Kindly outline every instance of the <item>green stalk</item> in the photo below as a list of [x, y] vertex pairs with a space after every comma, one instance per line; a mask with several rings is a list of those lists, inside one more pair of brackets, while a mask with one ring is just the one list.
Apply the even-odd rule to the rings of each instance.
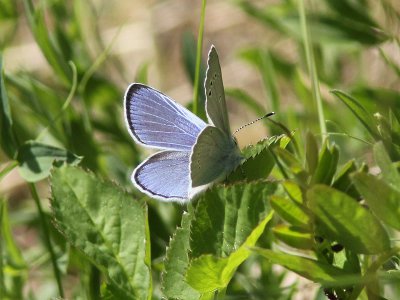
[[29, 183], [29, 187], [33, 198], [37, 207], [39, 213], [39, 217], [41, 224], [43, 232], [45, 243], [48, 251], [49, 251], [52, 264], [53, 268], [53, 271], [57, 284], [60, 298], [64, 298], [64, 294], [62, 284], [61, 278], [61, 274], [57, 264], [56, 257], [54, 250], [51, 243], [50, 237], [50, 233], [46, 219], [46, 217], [41, 204], [36, 187], [34, 183]]
[[322, 143], [326, 135], [327, 131], [325, 123], [325, 119], [323, 109], [319, 86], [319, 82], [315, 63], [313, 50], [311, 45], [310, 36], [308, 29], [304, 4], [304, 0], [298, 0], [298, 7], [300, 19], [303, 40], [309, 74], [311, 78], [312, 92], [313, 97], [316, 102], [319, 120], [321, 134], [322, 136]]
[[202, 52], [203, 37], [205, 16], [206, 0], [202, 0], [201, 16], [199, 28], [198, 38], [197, 42], [196, 63], [195, 75], [194, 82], [193, 103], [193, 113], [197, 115], [198, 109], [198, 88], [200, 77], [200, 71]]

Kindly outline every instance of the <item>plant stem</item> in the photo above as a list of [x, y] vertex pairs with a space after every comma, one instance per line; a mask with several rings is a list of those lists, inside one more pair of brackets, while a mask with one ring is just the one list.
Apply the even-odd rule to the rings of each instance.
[[198, 88], [200, 77], [200, 71], [202, 52], [203, 37], [204, 27], [205, 12], [206, 4], [207, 0], [202, 0], [201, 16], [200, 21], [198, 37], [197, 43], [196, 60], [196, 65], [194, 82], [193, 103], [193, 113], [197, 115], [198, 109]]
[[41, 224], [46, 245], [49, 252], [53, 268], [54, 275], [56, 280], [59, 292], [59, 296], [64, 299], [64, 294], [62, 284], [60, 271], [57, 264], [56, 257], [54, 250], [52, 246], [50, 238], [50, 234], [47, 222], [46, 217], [41, 204], [36, 187], [34, 183], [28, 183], [33, 198], [37, 207], [39, 213], [39, 217]]
[[322, 136], [322, 143], [327, 133], [327, 128], [326, 130], [325, 120], [319, 86], [319, 82], [314, 58], [314, 55], [310, 39], [310, 35], [308, 30], [305, 9], [304, 4], [304, 0], [298, 0], [298, 7], [300, 19], [303, 40], [309, 74], [311, 78], [312, 92], [314, 100], [316, 101], [319, 120], [321, 134]]

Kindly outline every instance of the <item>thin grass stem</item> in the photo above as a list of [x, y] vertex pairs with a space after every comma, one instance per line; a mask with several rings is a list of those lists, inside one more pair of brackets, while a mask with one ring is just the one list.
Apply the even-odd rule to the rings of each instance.
[[300, 19], [303, 41], [308, 69], [311, 78], [312, 92], [313, 98], [317, 105], [317, 109], [321, 134], [323, 140], [325, 137], [327, 132], [324, 115], [321, 96], [319, 86], [319, 82], [315, 62], [314, 55], [311, 42], [310, 34], [307, 25], [306, 15], [304, 3], [304, 0], [298, 0], [298, 7]]
[[198, 109], [198, 101], [199, 97], [198, 92], [199, 94], [198, 88], [200, 77], [200, 69], [201, 65], [202, 49], [203, 40], [204, 26], [205, 14], [206, 4], [207, 0], [202, 0], [202, 4], [200, 21], [198, 37], [197, 43], [196, 60], [196, 65], [194, 82], [193, 103], [193, 113], [197, 115]]
[[44, 238], [46, 246], [50, 254], [50, 257], [53, 268], [53, 272], [56, 280], [59, 293], [60, 298], [64, 298], [64, 294], [61, 277], [61, 273], [58, 267], [57, 261], [54, 249], [51, 243], [50, 237], [50, 233], [47, 222], [45, 214], [42, 207], [38, 193], [36, 187], [34, 183], [28, 183], [33, 198], [37, 207], [39, 213], [39, 217], [41, 224]]

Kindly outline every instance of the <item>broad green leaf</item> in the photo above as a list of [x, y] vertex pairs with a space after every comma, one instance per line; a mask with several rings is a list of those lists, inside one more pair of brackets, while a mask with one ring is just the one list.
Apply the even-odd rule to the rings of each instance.
[[264, 257], [272, 263], [280, 265], [312, 281], [320, 283], [324, 285], [342, 285], [348, 277], [358, 277], [357, 273], [353, 274], [347, 272], [341, 269], [325, 263], [300, 256], [296, 256], [280, 252], [276, 252], [268, 249], [253, 248], [252, 251]]
[[205, 254], [211, 254], [217, 257], [224, 257], [228, 256], [235, 251], [247, 240], [249, 236], [271, 210], [268, 199], [277, 189], [277, 183], [263, 182], [257, 182], [255, 183], [245, 183], [233, 185], [227, 187], [217, 186], [203, 194], [197, 204], [195, 212], [195, 218], [192, 222], [191, 226], [190, 241], [191, 257], [195, 258]]
[[185, 277], [189, 262], [189, 243], [190, 225], [193, 218], [193, 214], [185, 213], [182, 218], [182, 223], [181, 227], [177, 229], [172, 238], [167, 249], [166, 257], [164, 262], [165, 270], [162, 276], [162, 289], [165, 296], [174, 299], [199, 299], [200, 294], [187, 283]]
[[27, 265], [20, 250], [15, 242], [10, 221], [6, 200], [0, 198], [0, 253], [2, 254], [0, 257], [0, 299], [23, 299], [23, 292], [28, 270]]
[[360, 172], [353, 175], [353, 180], [358, 190], [363, 196], [371, 210], [385, 223], [399, 230], [400, 230], [400, 191], [397, 186], [394, 186], [370, 174], [362, 173]]
[[79, 249], [107, 276], [107, 289], [118, 299], [151, 299], [151, 278], [148, 258], [149, 254], [147, 226], [147, 207], [144, 203], [133, 198], [111, 183], [102, 181], [97, 177], [78, 168], [66, 165], [52, 170], [51, 183], [52, 195], [51, 204], [57, 228], [63, 233], [68, 241], [75, 247]]
[[339, 157], [339, 148], [335, 145], [329, 145], [329, 141], [326, 140], [322, 148], [320, 153], [317, 167], [312, 177], [311, 182], [315, 184], [316, 183], [330, 184], [336, 171]]
[[330, 91], [349, 108], [352, 112], [359, 120], [371, 135], [373, 138], [378, 139], [379, 135], [376, 128], [376, 122], [372, 115], [360, 104], [361, 103], [351, 96], [341, 91], [337, 90]]
[[317, 229], [321, 232], [325, 234], [327, 238], [337, 241], [347, 248], [359, 254], [375, 254], [387, 251], [390, 247], [390, 241], [387, 233], [382, 225], [367, 209], [362, 206], [354, 199], [345, 194], [334, 189], [323, 185], [316, 185], [307, 192], [307, 197], [310, 204], [309, 207], [312, 211], [317, 221]]
[[278, 214], [280, 216], [285, 220], [292, 225], [297, 226], [303, 228], [309, 228], [310, 222], [309, 216], [304, 212], [300, 206], [302, 204], [296, 203], [290, 199], [279, 196], [273, 195], [270, 201], [272, 207]]
[[187, 273], [186, 279], [191, 286], [202, 293], [208, 293], [222, 289], [227, 287], [237, 268], [243, 261], [247, 259], [250, 254], [249, 246], [250, 247], [254, 246], [260, 236], [263, 232], [267, 224], [271, 219], [273, 215], [271, 212], [252, 230], [244, 242], [240, 246], [236, 246], [233, 251], [223, 257], [219, 257], [209, 254], [203, 255], [194, 259], [191, 263]]
[[381, 170], [384, 180], [389, 183], [395, 188], [398, 188], [400, 191], [400, 176], [399, 172], [395, 166], [392, 162], [382, 142], [379, 142], [374, 145], [373, 149], [374, 157], [375, 161]]
[[283, 242], [292, 247], [299, 249], [312, 249], [314, 243], [312, 234], [309, 232], [303, 230], [305, 229], [298, 228], [294, 226], [289, 226], [281, 224], [273, 228], [273, 232], [276, 237]]
[[5, 154], [10, 158], [14, 158], [17, 146], [16, 139], [14, 135], [13, 129], [13, 122], [9, 103], [4, 80], [4, 74], [2, 57], [0, 52], [0, 102], [1, 100], [0, 107], [0, 145]]
[[49, 175], [53, 162], [65, 162], [72, 165], [76, 165], [80, 162], [81, 158], [65, 149], [58, 148], [53, 146], [34, 141], [28, 141], [21, 146], [18, 151], [17, 158], [19, 165], [19, 172], [22, 177], [29, 182], [35, 182], [45, 178]]

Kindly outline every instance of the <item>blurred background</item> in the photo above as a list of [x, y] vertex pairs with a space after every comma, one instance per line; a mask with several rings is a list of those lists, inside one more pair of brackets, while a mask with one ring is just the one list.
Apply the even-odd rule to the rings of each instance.
[[[143, 82], [161, 91], [178, 102], [190, 107], [193, 91], [194, 65], [202, 1], [167, 0], [163, 1], [122, 1], [0, 0], [0, 41], [6, 85], [16, 132], [21, 142], [40, 137], [40, 141], [65, 148], [83, 157], [82, 166], [112, 180], [129, 190], [133, 189], [129, 181], [131, 171], [147, 154], [134, 145], [125, 128], [122, 109], [123, 97], [126, 88], [132, 82]], [[246, 0], [209, 0], [207, 4], [204, 33], [202, 78], [210, 45], [214, 44], [218, 50], [226, 92], [232, 130], [270, 111], [276, 111], [275, 120], [282, 122], [289, 130], [298, 132], [299, 144], [307, 131], [319, 134], [316, 106], [312, 98], [311, 85], [304, 53], [297, 1], [285, 0], [256, 1]], [[341, 161], [351, 158], [363, 160], [369, 157], [364, 144], [348, 137], [366, 138], [366, 131], [357, 125], [351, 112], [328, 91], [338, 88], [350, 93], [370, 108], [384, 111], [387, 105], [399, 102], [400, 74], [400, 2], [396, 0], [316, 0], [305, 1], [320, 87], [329, 132], [344, 134], [347, 138], [337, 137], [337, 142], [341, 147]], [[8, 199], [16, 243], [22, 250], [24, 258], [31, 265], [28, 283], [24, 288], [24, 294], [33, 293], [37, 286], [43, 295], [51, 295], [54, 290], [53, 282], [44, 280], [48, 271], [42, 267], [48, 262], [38, 238], [36, 212], [24, 179], [15, 168], [0, 183], [1, 196]], [[241, 147], [255, 143], [268, 135], [280, 133], [278, 129], [261, 122], [237, 134]], [[161, 256], [170, 235], [179, 219], [168, 220], [167, 213], [179, 215], [180, 208], [164, 208], [161, 217], [169, 226], [154, 243], [154, 257]], [[40, 194], [45, 202], [50, 193], [46, 179], [38, 182]], [[8, 152], [0, 155], [3, 167], [11, 160]], [[67, 282], [74, 287], [76, 277], [72, 274]], [[72, 91], [72, 96], [65, 109], [61, 109]], [[76, 67], [77, 85], [72, 83]], [[204, 99], [201, 78], [200, 95]], [[64, 115], [55, 121], [61, 110]]]

